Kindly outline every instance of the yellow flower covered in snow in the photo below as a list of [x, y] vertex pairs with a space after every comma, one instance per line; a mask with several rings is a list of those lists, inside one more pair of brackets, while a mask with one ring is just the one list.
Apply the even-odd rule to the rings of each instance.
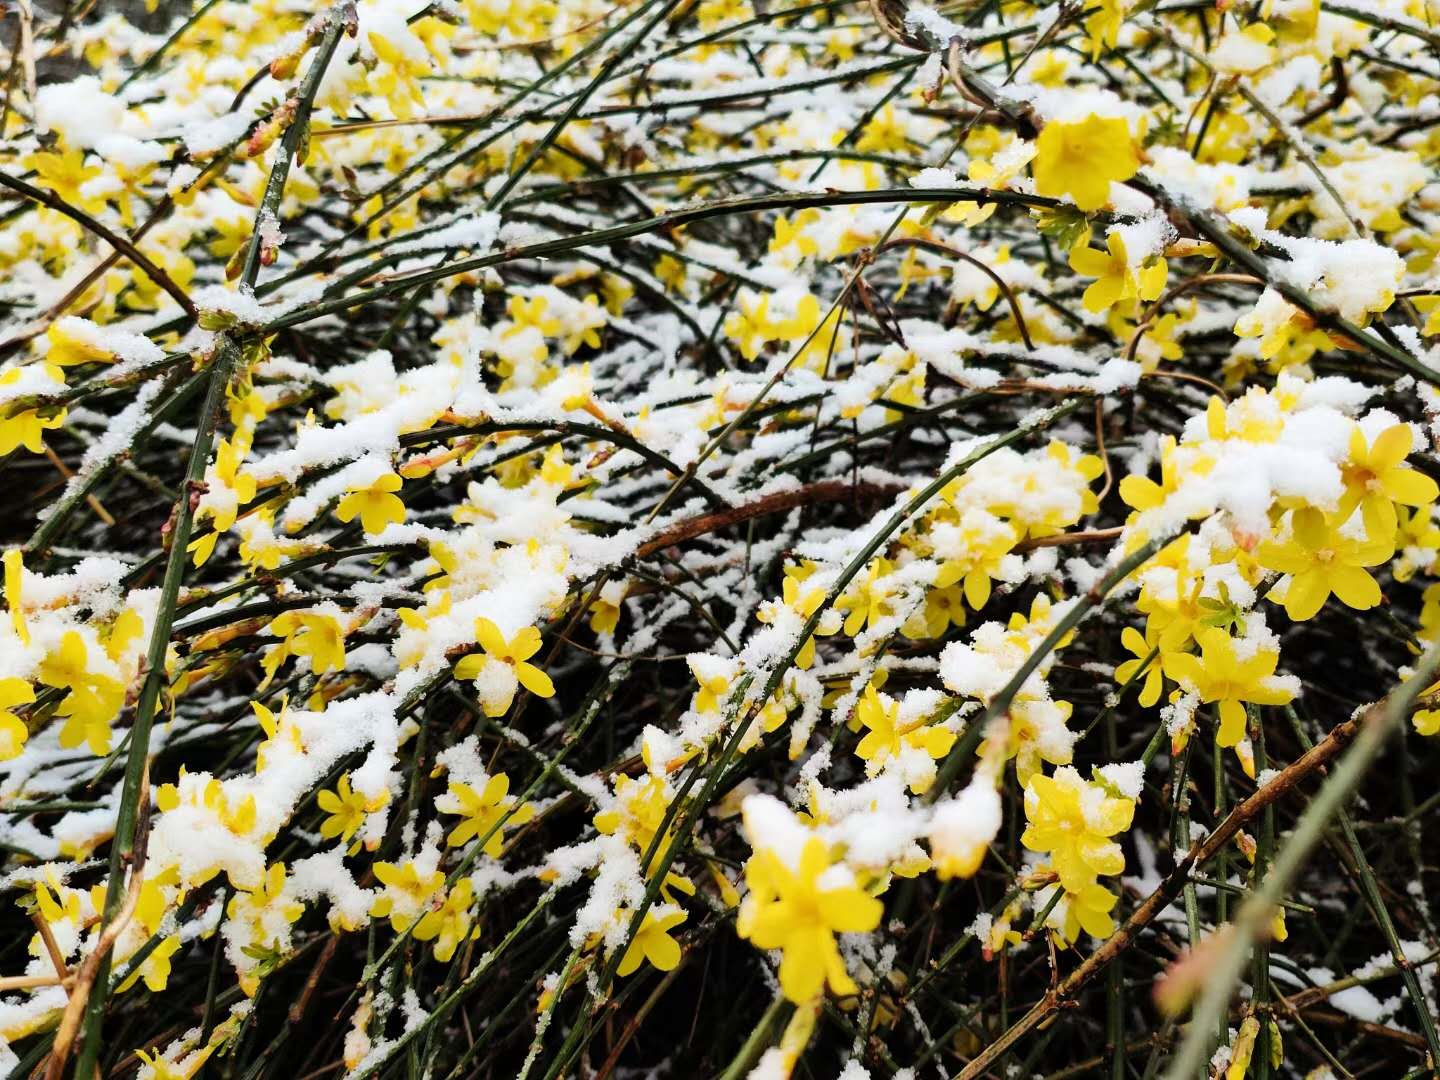
[[118, 713], [123, 702], [125, 689], [121, 683], [107, 675], [91, 671], [89, 653], [85, 640], [78, 631], [70, 630], [63, 635], [59, 648], [45, 657], [39, 668], [39, 680], [46, 685], [69, 691], [57, 711], [68, 719], [61, 731], [59, 740], [62, 747], [72, 748], [86, 743], [96, 755], [109, 754], [111, 735], [110, 724]]
[[372, 916], [389, 918], [393, 929], [402, 933], [419, 913], [428, 909], [432, 900], [443, 887], [445, 876], [439, 869], [421, 870], [415, 859], [400, 863], [378, 862], [373, 865], [374, 874], [384, 889], [373, 902], [369, 911]]
[[1195, 636], [1201, 648], [1201, 653], [1169, 653], [1164, 656], [1164, 673], [1198, 693], [1202, 702], [1217, 704], [1220, 716], [1217, 743], [1223, 747], [1235, 746], [1245, 734], [1246, 704], [1283, 705], [1295, 698], [1293, 682], [1274, 675], [1280, 656], [1277, 649], [1262, 642], [1234, 638], [1218, 628], [1198, 629]]
[[628, 946], [616, 970], [618, 976], [628, 976], [638, 969], [642, 961], [647, 961], [658, 971], [671, 971], [678, 965], [682, 955], [681, 949], [670, 933], [686, 920], [685, 911], [667, 906], [647, 911], [633, 939]]
[[[31, 453], [39, 454], [45, 451], [43, 432], [61, 427], [65, 422], [67, 414], [64, 408], [15, 408], [0, 405], [0, 455], [7, 455], [22, 446]], [[20, 383], [25, 370], [19, 367], [11, 367], [0, 372], [0, 389]], [[64, 378], [57, 366], [47, 364], [53, 386], [49, 388], [51, 392], [64, 388]]]
[[461, 846], [478, 837], [487, 837], [483, 852], [492, 858], [500, 857], [503, 843], [503, 825], [520, 826], [531, 820], [535, 812], [532, 804], [519, 804], [516, 798], [508, 795], [509, 777], [501, 772], [490, 777], [479, 792], [465, 782], [450, 782], [448, 789], [454, 809], [442, 806], [442, 813], [459, 815], [463, 820], [447, 835], [447, 845], [453, 847]]
[[883, 913], [883, 904], [866, 893], [842, 871], [834, 874], [827, 846], [821, 838], [811, 836], [791, 864], [774, 851], [762, 847], [746, 864], [746, 878], [751, 891], [741, 905], [736, 931], [761, 949], [783, 950], [779, 976], [782, 992], [792, 1002], [803, 1003], [818, 997], [827, 985], [838, 995], [852, 995], [859, 989], [846, 970], [833, 936], [838, 932], [863, 932], [875, 929]]
[[1267, 541], [1260, 546], [1257, 557], [1262, 566], [1291, 575], [1282, 601], [1291, 620], [1303, 621], [1313, 617], [1333, 593], [1348, 607], [1364, 610], [1377, 606], [1381, 599], [1380, 587], [1367, 569], [1388, 561], [1393, 552], [1393, 528], [1374, 540], [1363, 534], [1356, 537], [1354, 529], [1314, 508], [1308, 507], [1291, 512], [1289, 539]]
[[539, 697], [548, 698], [555, 694], [554, 686], [548, 675], [529, 660], [541, 648], [542, 640], [539, 630], [533, 626], [522, 627], [508, 641], [497, 625], [487, 617], [481, 616], [475, 620], [476, 639], [483, 651], [465, 656], [455, 665], [454, 674], [459, 680], [475, 680], [486, 689], [491, 689], [490, 681], [496, 673], [508, 669], [509, 679], [493, 689], [494, 693], [482, 694], [482, 705], [487, 716], [501, 716], [508, 710], [513, 699], [517, 683]]
[[[857, 706], [858, 719], [868, 731], [857, 747], [856, 753], [867, 762], [867, 771], [873, 775], [887, 762], [909, 751], [917, 751], [930, 759], [939, 760], [947, 754], [956, 739], [955, 733], [944, 727], [926, 723], [925, 716], [903, 724], [900, 718], [901, 702], [878, 692], [871, 683]], [[915, 794], [923, 794], [934, 780], [934, 769], [915, 771], [908, 783]]]
[[1069, 766], [1058, 768], [1053, 775], [1034, 774], [1026, 785], [1024, 803], [1028, 825], [1020, 840], [1027, 849], [1048, 855], [1062, 885], [1069, 893], [1079, 893], [1099, 876], [1113, 876], [1124, 872], [1125, 860], [1121, 846], [1111, 838], [1129, 829], [1134, 816], [1134, 801], [1109, 795], [1100, 784], [1084, 780]]

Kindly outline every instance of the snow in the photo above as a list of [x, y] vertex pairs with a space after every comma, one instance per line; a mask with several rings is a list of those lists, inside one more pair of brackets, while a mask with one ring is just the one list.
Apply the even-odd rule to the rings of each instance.
[[56, 134], [70, 144], [83, 149], [97, 149], [117, 134], [127, 114], [124, 103], [114, 95], [104, 90], [96, 76], [81, 75], [68, 82], [47, 84], [39, 88], [35, 104], [35, 118], [40, 130]]
[[180, 137], [188, 153], [195, 159], [204, 160], [241, 141], [254, 121], [254, 116], [238, 111], [190, 121], [180, 130]]
[[988, 844], [997, 836], [1002, 823], [1002, 810], [1000, 797], [993, 782], [984, 777], [977, 777], [956, 796], [937, 803], [931, 819], [929, 837], [932, 844], [939, 852], [960, 854]]
[[1126, 763], [1110, 763], [1100, 768], [1099, 773], [1104, 780], [1113, 786], [1126, 798], [1133, 800], [1139, 799], [1143, 789], [1145, 766], [1143, 762], [1138, 760]]
[[964, 28], [942, 15], [933, 7], [923, 4], [909, 5], [905, 13], [905, 27], [912, 32], [922, 31], [935, 40], [942, 49], [953, 40], [957, 39], [963, 43], [970, 38]]

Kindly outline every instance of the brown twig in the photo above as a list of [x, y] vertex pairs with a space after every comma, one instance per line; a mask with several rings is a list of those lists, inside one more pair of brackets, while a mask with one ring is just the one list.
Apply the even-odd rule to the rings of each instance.
[[1020, 542], [1012, 550], [1017, 553], [1023, 553], [1039, 548], [1071, 545], [1072, 544], [1092, 544], [1105, 543], [1120, 537], [1123, 532], [1123, 526], [1109, 528], [1079, 531], [1032, 538]]
[[1104, 413], [1103, 409], [1104, 395], [1097, 394], [1094, 401], [1095, 421], [1095, 433], [1098, 453], [1103, 464], [1105, 481], [1103, 486], [1096, 498], [1096, 505], [1101, 505], [1111, 490], [1114, 483], [1114, 475], [1106, 446], [1104, 431]]
[[[94, 494], [86, 494], [85, 500], [97, 517], [108, 527], [116, 526], [116, 520]], [[50, 446], [46, 445], [44, 449], [45, 455], [61, 474], [67, 482], [73, 478], [74, 474]]]
[[893, 494], [904, 489], [904, 484], [854, 483], [844, 480], [826, 480], [764, 496], [750, 503], [682, 521], [666, 529], [636, 549], [636, 557], [643, 558], [663, 549], [690, 539], [753, 519], [815, 503], [835, 502]]
[[1165, 378], [1196, 383], [1206, 388], [1219, 396], [1225, 403], [1229, 403], [1229, 395], [1219, 384], [1192, 373], [1173, 371], [1155, 371], [1146, 373], [1145, 377], [1156, 378]]
[[59, 979], [62, 984], [71, 977], [67, 964], [55, 938], [43, 914], [39, 910], [32, 912], [32, 919], [36, 926], [48, 955]]
[[298, 1025], [303, 1018], [317, 988], [320, 978], [336, 952], [340, 938], [340, 934], [332, 934], [323, 948], [307, 979], [300, 996], [291, 1007], [288, 1014], [288, 1020], [291, 1025]]
[[[47, 1080], [61, 1080], [75, 1041], [86, 1006], [104, 960], [133, 916], [139, 902], [148, 840], [149, 788], [147, 767], [142, 777], [137, 832], [128, 884], [122, 906], [105, 926], [92, 950], [81, 963], [74, 976], [74, 983], [67, 1005], [57, 1029], [45, 1074]], [[116, 887], [117, 883], [112, 880], [109, 887]]]
[[1170, 289], [1151, 304], [1136, 327], [1127, 346], [1125, 357], [1126, 361], [1133, 361], [1144, 334], [1153, 324], [1158, 313], [1170, 302], [1187, 292], [1209, 284], [1244, 284], [1264, 287], [1265, 283], [1262, 279], [1248, 274], [1228, 273], [1199, 274], [1182, 282]]
[[685, 967], [685, 962], [690, 958], [688, 953], [675, 967], [669, 970], [651, 995], [630, 1020], [620, 1035], [599, 1071], [595, 1075], [595, 1080], [606, 1080], [615, 1070], [622, 1052], [637, 1032], [641, 1024], [669, 986]]
[[197, 310], [187, 294], [168, 275], [128, 239], [116, 233], [90, 215], [70, 204], [55, 193], [38, 188], [24, 181], [0, 172], [0, 184], [68, 217], [99, 237], [128, 258], [159, 287], [172, 297], [192, 319], [198, 316]]
[[1338, 1011], [1319, 1009], [1310, 1009], [1302, 1013], [1307, 1020], [1329, 1026], [1351, 1027], [1358, 1032], [1373, 1037], [1400, 1043], [1423, 1052], [1428, 1049], [1426, 1040], [1418, 1034], [1404, 1031], [1374, 1022], [1362, 1020]]
[[1301, 116], [1294, 126], [1298, 129], [1302, 129], [1329, 112], [1337, 109], [1342, 105], [1349, 93], [1349, 81], [1343, 62], [1339, 55], [1331, 58], [1331, 69], [1333, 81], [1330, 95], [1323, 101]]
[[1017, 298], [1008, 283], [984, 262], [965, 252], [942, 242], [922, 237], [899, 237], [887, 241], [877, 249], [877, 253], [898, 248], [920, 248], [951, 256], [971, 264], [987, 275], [1005, 297], [1026, 347], [1033, 350], [1034, 345]]
[[16, 990], [35, 989], [61, 985], [62, 981], [59, 977], [51, 975], [15, 976], [0, 978], [0, 992], [6, 992]]

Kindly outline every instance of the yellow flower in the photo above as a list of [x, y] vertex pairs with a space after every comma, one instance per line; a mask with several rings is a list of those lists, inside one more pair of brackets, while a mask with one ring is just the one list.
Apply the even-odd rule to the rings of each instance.
[[661, 971], [670, 971], [678, 965], [682, 954], [680, 946], [670, 935], [670, 931], [686, 920], [685, 911], [677, 909], [670, 911], [651, 909], [646, 914], [632, 941], [628, 945], [616, 971], [617, 976], [627, 976], [637, 970], [643, 960], [648, 960], [652, 966]]
[[[1141, 666], [1149, 659], [1149, 663], [1145, 670], [1138, 702], [1142, 707], [1148, 708], [1156, 704], [1163, 688], [1162, 660], [1158, 652], [1159, 641], [1152, 642], [1131, 626], [1122, 631], [1121, 644], [1136, 657], [1119, 664], [1115, 670], [1115, 681], [1122, 686], [1139, 677]], [[1156, 655], [1151, 657], [1153, 651]]]
[[886, 104], [879, 114], [873, 116], [863, 130], [862, 134], [856, 145], [861, 151], [878, 153], [903, 151], [909, 147], [910, 141], [905, 122], [892, 104]]
[[668, 254], [663, 254], [657, 261], [653, 271], [657, 279], [665, 285], [668, 292], [681, 293], [686, 279], [686, 267], [683, 261]]
[[[787, 570], [782, 587], [782, 596], [778, 605], [774, 602], [761, 606], [756, 618], [763, 623], [773, 622], [780, 612], [776, 608], [790, 608], [803, 619], [808, 620], [824, 601], [824, 589], [816, 588], [802, 591], [801, 582]], [[808, 670], [813, 664], [816, 647], [814, 633], [807, 638], [796, 656], [795, 665], [802, 670]], [[723, 694], [726, 687], [722, 687], [719, 692]], [[710, 696], [719, 698], [715, 693]]]
[[27, 167], [34, 169], [42, 183], [71, 204], [93, 214], [104, 209], [104, 199], [86, 198], [80, 189], [91, 180], [101, 177], [104, 170], [97, 165], [86, 165], [84, 151], [79, 149], [67, 149], [59, 153], [47, 152], [36, 152], [24, 160]]
[[393, 929], [403, 933], [416, 914], [429, 907], [432, 899], [443, 887], [445, 876], [439, 869], [421, 874], [413, 859], [401, 864], [378, 862], [373, 867], [375, 876], [386, 889], [372, 903], [370, 914], [376, 917], [389, 917]]
[[1393, 552], [1393, 525], [1385, 539], [1356, 538], [1342, 531], [1341, 525], [1317, 509], [1307, 507], [1290, 513], [1291, 537], [1284, 542], [1272, 540], [1260, 544], [1257, 557], [1262, 566], [1291, 575], [1283, 602], [1287, 613], [1294, 622], [1308, 620], [1317, 613], [1332, 593], [1351, 609], [1366, 610], [1381, 603], [1380, 587], [1366, 568], [1378, 565], [1388, 560]]
[[1437, 528], [1433, 503], [1417, 507], [1397, 509], [1396, 535], [1395, 546], [1401, 553], [1392, 566], [1392, 574], [1397, 582], [1410, 581], [1416, 571], [1433, 567], [1436, 552], [1440, 550], [1440, 528]]
[[[1214, 461], [1207, 457], [1197, 457], [1192, 453], [1188, 453], [1183, 464], [1174, 436], [1166, 435], [1161, 438], [1159, 446], [1160, 452], [1161, 479], [1158, 483], [1139, 473], [1129, 474], [1121, 480], [1118, 489], [1122, 500], [1133, 509], [1143, 512], [1160, 506], [1176, 491], [1185, 477], [1203, 475], [1213, 468]], [[1191, 516], [1204, 516], [1204, 512], [1200, 511]]]
[[504, 840], [501, 819], [506, 818], [505, 823], [514, 826], [521, 826], [534, 817], [534, 806], [527, 803], [516, 808], [517, 799], [508, 795], [509, 777], [501, 773], [490, 777], [481, 791], [477, 793], [471, 785], [459, 782], [449, 783], [448, 792], [457, 805], [456, 809], [441, 808], [441, 813], [458, 815], [463, 819], [447, 836], [447, 846], [454, 847], [462, 846], [472, 839], [488, 835], [483, 852], [494, 859], [500, 856]]
[[299, 730], [288, 716], [288, 702], [282, 700], [281, 711], [279, 716], [261, 702], [252, 701], [251, 706], [266, 737], [257, 748], [257, 772], [266, 770], [269, 751], [282, 741], [295, 751], [303, 749]]
[[806, 1003], [821, 995], [826, 985], [838, 995], [853, 995], [859, 990], [847, 972], [834, 938], [836, 932], [869, 932], [879, 925], [884, 906], [842, 875], [831, 874], [831, 860], [826, 843], [818, 837], [810, 837], [793, 867], [768, 848], [757, 851], [746, 864], [746, 878], [751, 891], [740, 907], [736, 931], [760, 949], [782, 949], [779, 977], [782, 992], [791, 1002]]
[[628, 590], [627, 582], [607, 582], [591, 605], [589, 627], [597, 633], [613, 633], [617, 627], [622, 610], [621, 606]]
[[1084, 25], [1089, 39], [1089, 50], [1091, 59], [1095, 61], [1106, 47], [1115, 48], [1124, 15], [1124, 10], [1121, 0], [1100, 0], [1097, 11], [1086, 20]]
[[639, 780], [621, 774], [614, 779], [615, 801], [610, 807], [597, 813], [592, 821], [599, 832], [609, 835], [619, 832], [622, 837], [643, 851], [650, 846], [669, 805], [667, 786], [662, 779], [647, 774]]
[[382, 532], [388, 524], [404, 522], [405, 518], [405, 504], [395, 493], [403, 487], [401, 477], [393, 472], [387, 472], [377, 478], [367, 487], [350, 490], [340, 501], [335, 512], [338, 519], [343, 522], [349, 522], [359, 515], [365, 533], [371, 535]]
[[1072, 122], [1052, 121], [1046, 124], [1038, 138], [1033, 168], [1036, 192], [1053, 198], [1069, 194], [1077, 207], [1085, 211], [1097, 210], [1109, 201], [1110, 183], [1126, 181], [1138, 172], [1140, 160], [1126, 121], [1117, 117], [1102, 117], [1092, 113], [1083, 120]]
[[113, 361], [115, 354], [98, 343], [96, 339], [100, 328], [89, 320], [75, 317], [65, 317], [51, 324], [46, 333], [48, 348], [45, 359], [49, 362], [63, 367], [85, 363]]
[[[253, 830], [256, 822], [256, 802], [253, 794], [247, 794], [236, 806], [232, 807], [220, 779], [211, 778], [199, 791], [191, 789], [184, 800], [190, 805], [205, 807], [230, 831], [239, 836], [246, 836]], [[156, 804], [162, 811], [170, 812], [180, 805], [182, 801], [178, 785], [166, 783], [159, 786], [156, 791]], [[180, 770], [182, 781], [187, 772], [183, 764]], [[209, 873], [192, 885], [208, 879]]]
[[126, 652], [143, 631], [145, 623], [138, 612], [131, 608], [125, 608], [109, 625], [108, 629], [102, 629], [101, 637], [106, 654], [112, 661], [119, 663]]
[[372, 31], [366, 36], [377, 59], [385, 65], [385, 69], [370, 78], [370, 88], [388, 100], [397, 117], [407, 119], [414, 115], [414, 105], [425, 101], [417, 78], [430, 73], [429, 61], [413, 58], [399, 45], [384, 34]]
[[[966, 176], [977, 186], [1002, 191], [1035, 158], [1036, 145], [1012, 135], [1003, 136], [995, 128], [988, 128], [994, 137], [985, 137], [972, 144], [968, 138], [966, 148], [970, 155]], [[947, 208], [941, 216], [945, 221], [958, 221], [971, 229], [987, 220], [1000, 208], [997, 202], [976, 203], [962, 200]], [[1004, 257], [1008, 260], [1008, 247], [1001, 250]], [[991, 142], [989, 148], [981, 144]]]
[[1416, 508], [1432, 502], [1440, 495], [1440, 489], [1430, 477], [1402, 464], [1412, 449], [1412, 432], [1408, 424], [1398, 423], [1382, 431], [1368, 445], [1360, 426], [1351, 429], [1348, 458], [1341, 466], [1345, 490], [1337, 516], [1343, 522], [1359, 505], [1368, 535], [1379, 538], [1394, 533], [1397, 523], [1395, 503]]
[[[136, 919], [149, 935], [159, 930], [169, 906], [166, 889], [180, 885], [179, 867], [171, 866], [160, 873], [143, 880], [136, 908]], [[95, 906], [98, 911], [104, 908], [104, 896], [100, 895]], [[104, 888], [99, 886], [99, 892], [103, 894]]]
[[38, 677], [45, 685], [69, 691], [57, 712], [68, 718], [59, 736], [60, 746], [69, 749], [86, 743], [96, 755], [109, 754], [111, 735], [110, 724], [120, 710], [125, 692], [123, 685], [109, 676], [88, 671], [88, 652], [84, 639], [77, 630], [65, 632], [58, 650], [47, 655], [40, 665]]
[[215, 459], [207, 468], [205, 481], [209, 490], [196, 512], [196, 524], [206, 518], [210, 519], [213, 531], [193, 540], [188, 548], [193, 554], [193, 562], [197, 567], [203, 565], [212, 555], [219, 535], [232, 527], [237, 519], [239, 507], [255, 498], [258, 483], [252, 475], [241, 470], [246, 443], [237, 437], [234, 441], [221, 438], [217, 445]]
[[912, 614], [901, 627], [901, 632], [913, 639], [920, 640], [940, 637], [952, 626], [963, 626], [966, 621], [965, 594], [960, 586], [952, 585], [945, 588], [932, 588], [927, 591], [923, 609]]
[[854, 637], [868, 624], [872, 627], [891, 614], [890, 592], [880, 581], [891, 573], [892, 565], [889, 560], [882, 557], [872, 560], [863, 579], [849, 588], [834, 604], [837, 609], [848, 612], [843, 625], [844, 634]]
[[[39, 454], [44, 452], [43, 432], [60, 427], [66, 419], [66, 410], [62, 408], [43, 415], [38, 408], [23, 409], [12, 413], [9, 406], [0, 406], [0, 455], [7, 455], [22, 445], [32, 453]], [[0, 387], [19, 382], [22, 376], [22, 368], [14, 367], [0, 374]], [[63, 389], [64, 382], [58, 367], [50, 366], [58, 389]]]
[[[955, 733], [943, 727], [925, 724], [924, 717], [903, 725], [899, 721], [900, 703], [887, 695], [880, 694], [872, 684], [868, 686], [856, 710], [861, 724], [869, 730], [857, 747], [856, 754], [867, 762], [867, 774], [874, 775], [885, 762], [901, 755], [905, 749], [917, 750], [935, 760], [943, 759], [957, 739]], [[923, 794], [933, 782], [933, 769], [929, 776], [919, 773], [910, 780], [910, 789], [916, 794]]]
[[0, 762], [11, 760], [19, 756], [28, 738], [28, 727], [12, 710], [16, 706], [30, 703], [35, 700], [33, 688], [26, 680], [16, 677], [0, 678]]
[[[277, 616], [269, 625], [270, 632], [285, 639], [282, 645], [266, 658], [266, 667], [272, 671], [290, 654], [310, 657], [314, 674], [343, 670], [345, 662], [344, 632], [338, 620], [331, 615], [312, 611], [289, 611]], [[271, 665], [271, 656], [278, 656], [277, 660]]]
[[1440, 735], [1440, 710], [1418, 710], [1411, 719], [1417, 733], [1424, 736], [1431, 736]]
[[1244, 735], [1246, 716], [1245, 703], [1282, 706], [1294, 698], [1294, 690], [1287, 682], [1274, 675], [1280, 654], [1273, 647], [1247, 647], [1243, 659], [1233, 637], [1218, 628], [1200, 628], [1194, 635], [1201, 648], [1201, 654], [1169, 653], [1164, 656], [1164, 674], [1194, 689], [1205, 703], [1217, 703], [1221, 720], [1216, 742], [1223, 747], [1235, 746]]
[[571, 323], [562, 336], [562, 346], [567, 356], [574, 355], [582, 345], [592, 348], [599, 348], [601, 344], [599, 329], [605, 326], [607, 321], [598, 299], [594, 294], [588, 294], [582, 301], [578, 312], [571, 317]]
[[376, 801], [367, 800], [364, 795], [353, 790], [348, 773], [342, 773], [334, 790], [324, 789], [317, 793], [317, 805], [328, 815], [321, 827], [321, 836], [328, 839], [339, 836], [342, 842], [348, 841], [359, 830], [367, 815], [388, 801], [388, 791]]
[[230, 901], [227, 913], [232, 920], [249, 925], [253, 944], [270, 945], [274, 940], [273, 933], [265, 929], [265, 915], [272, 911], [279, 914], [286, 923], [295, 923], [304, 912], [304, 905], [297, 901], [285, 898], [286, 868], [281, 861], [269, 867], [258, 883], [251, 889], [239, 889]]
[[[476, 638], [483, 652], [466, 655], [455, 665], [454, 677], [461, 680], [472, 680], [480, 677], [489, 663], [505, 664], [510, 668], [516, 681], [538, 697], [547, 698], [554, 696], [554, 686], [548, 675], [528, 660], [541, 648], [542, 640], [539, 630], [533, 626], [522, 627], [507, 641], [497, 625], [487, 617], [480, 616], [475, 621]], [[482, 702], [486, 716], [499, 716], [505, 714], [513, 700], [514, 688], [512, 683], [508, 692], [486, 697]]]
[[1086, 289], [1082, 300], [1087, 310], [1098, 313], [1121, 301], [1137, 299], [1149, 302], [1159, 297], [1167, 279], [1167, 264], [1163, 258], [1155, 259], [1137, 271], [1131, 267], [1123, 236], [1117, 229], [1107, 235], [1108, 255], [1087, 246], [1077, 246], [1070, 254], [1070, 265], [1077, 273], [1098, 279]]
[[421, 941], [435, 940], [435, 957], [442, 962], [449, 961], [459, 943], [478, 933], [479, 928], [475, 927], [471, 909], [474, 903], [474, 890], [472, 882], [467, 878], [460, 881], [450, 890], [442, 904], [423, 915], [415, 926], [413, 937]]
[[963, 584], [964, 598], [971, 608], [978, 612], [990, 599], [992, 579], [1000, 575], [1002, 561], [1020, 539], [1019, 531], [1012, 522], [1005, 521], [980, 508], [968, 508], [961, 517], [954, 535], [955, 545], [961, 553], [946, 556], [933, 583], [936, 589], [944, 589], [959, 582]]
[[[642, 773], [642, 780], [619, 775], [614, 781], [615, 797], [613, 802], [594, 816], [593, 822], [597, 830], [606, 835], [619, 835], [642, 855], [653, 849], [654, 854], [642, 869], [648, 879], [671, 844], [668, 830], [658, 845], [654, 841], [673, 797], [664, 779]], [[672, 870], [667, 872], [663, 885], [663, 894], [668, 897], [670, 889], [677, 889], [689, 895], [694, 893], [695, 887], [689, 879]]]
[[935, 870], [942, 881], [955, 877], [970, 878], [978, 871], [1002, 823], [1003, 812], [1000, 797], [990, 776], [979, 770], [959, 796], [939, 802], [931, 819], [927, 839]]
[[179, 935], [170, 935], [162, 940], [139, 967], [134, 970], [119, 986], [119, 992], [126, 991], [142, 978], [150, 991], [158, 993], [166, 988], [171, 969], [171, 958], [180, 948], [182, 943]]
[[510, 298], [507, 305], [507, 310], [513, 325], [504, 332], [504, 336], [510, 336], [531, 327], [539, 331], [541, 335], [554, 338], [560, 331], [561, 325], [559, 320], [553, 316], [547, 317], [548, 299], [544, 296], [536, 296], [529, 300], [517, 295]]
[[142, 1050], [133, 1051], [139, 1059], [151, 1069], [150, 1080], [192, 1080], [221, 1043], [213, 1041], [197, 1053], [192, 1053], [181, 1059], [183, 1064], [174, 1063], [164, 1059], [158, 1050], [148, 1053]]
[[1036, 773], [1027, 782], [1023, 801], [1028, 824], [1020, 842], [1031, 851], [1048, 854], [1066, 892], [1078, 894], [1095, 883], [1096, 876], [1112, 876], [1122, 873], [1126, 864], [1122, 848], [1111, 837], [1130, 828], [1135, 810], [1133, 801], [1111, 795], [1098, 783], [1083, 780], [1078, 772], [1069, 766], [1058, 768], [1051, 777]]
[[776, 337], [775, 326], [768, 316], [769, 294], [761, 294], [757, 298], [742, 292], [737, 302], [739, 310], [727, 317], [723, 330], [738, 346], [745, 360], [754, 360], [768, 341]]
[[776, 218], [773, 238], [769, 242], [768, 250], [770, 254], [786, 253], [786, 249], [794, 249], [793, 263], [806, 256], [811, 256], [817, 254], [818, 246], [816, 240], [805, 232], [806, 226], [821, 219], [819, 211], [813, 208], [800, 211], [793, 219], [782, 215]]
[[714, 713], [720, 711], [721, 704], [729, 696], [735, 669], [733, 665], [708, 654], [693, 654], [687, 657], [687, 664], [699, 685], [693, 700], [693, 708], [699, 713]]
[[[1059, 916], [1058, 936], [1062, 943], [1069, 944], [1077, 940], [1082, 930], [1098, 938], [1108, 937], [1115, 929], [1115, 922], [1110, 913], [1118, 901], [1118, 896], [1093, 880], [1076, 891], [1066, 890], [1064, 898], [1052, 919]], [[1034, 902], [1037, 909], [1042, 910], [1048, 905], [1052, 894], [1045, 889], [1036, 894]]]

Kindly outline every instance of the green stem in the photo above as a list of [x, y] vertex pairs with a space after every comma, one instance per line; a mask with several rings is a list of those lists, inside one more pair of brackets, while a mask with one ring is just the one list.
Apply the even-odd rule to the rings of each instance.
[[[145, 659], [145, 674], [130, 735], [130, 746], [110, 854], [106, 897], [101, 926], [108, 924], [119, 910], [126, 891], [122, 883], [133, 856], [142, 791], [147, 785], [150, 736], [161, 693], [167, 683], [165, 664], [179, 591], [189, 558], [188, 547], [193, 524], [192, 495], [203, 478], [208, 462], [215, 429], [224, 404], [224, 393], [240, 349], [229, 337], [224, 337], [209, 371], [207, 391], [177, 508], [163, 583]], [[107, 994], [110, 957], [103, 957], [86, 1008], [84, 1038], [76, 1068], [76, 1076], [90, 1076], [96, 1067]]]
[[789, 1004], [783, 995], [777, 995], [771, 1002], [736, 1055], [722, 1073], [718, 1076], [717, 1080], [737, 1080], [746, 1075], [768, 1041], [772, 1030], [783, 1011], [789, 1011]]

